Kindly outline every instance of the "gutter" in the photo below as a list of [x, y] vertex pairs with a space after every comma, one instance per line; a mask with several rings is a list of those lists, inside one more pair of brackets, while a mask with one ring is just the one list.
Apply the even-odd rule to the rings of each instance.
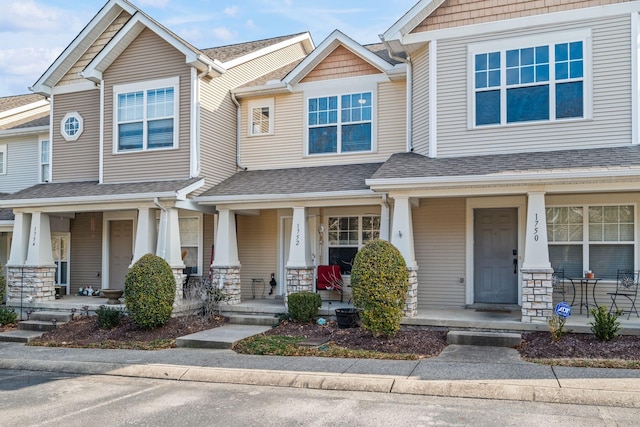
[[30, 134], [35, 133], [43, 133], [49, 131], [49, 126], [39, 126], [37, 127], [28, 127], [24, 128], [12, 129], [0, 130], [0, 137], [11, 136], [17, 136]]
[[245, 171], [249, 169], [241, 163], [241, 108], [240, 104], [235, 95], [236, 94], [230, 91], [232, 101], [236, 106], [237, 113], [236, 116], [236, 122], [237, 120], [236, 127], [236, 163], [237, 167]]

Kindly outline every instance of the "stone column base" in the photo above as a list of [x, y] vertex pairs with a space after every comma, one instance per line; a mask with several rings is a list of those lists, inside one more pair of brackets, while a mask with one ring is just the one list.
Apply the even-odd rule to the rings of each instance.
[[418, 310], [418, 301], [417, 297], [418, 293], [418, 283], [417, 268], [408, 268], [409, 275], [408, 280], [409, 285], [405, 302], [404, 312], [404, 316], [409, 317], [416, 317]]
[[241, 279], [240, 274], [241, 266], [231, 266], [229, 267], [216, 267], [212, 268], [212, 286], [217, 287], [222, 283], [222, 287], [221, 290], [224, 295], [225, 300], [223, 302], [228, 305], [235, 305], [241, 303]]
[[314, 267], [297, 267], [295, 268], [286, 268], [286, 277], [287, 295], [299, 292], [315, 292], [314, 279]]
[[553, 294], [552, 279], [553, 269], [530, 269], [526, 270], [522, 269], [522, 310], [521, 321], [525, 323], [547, 323], [548, 319], [554, 314], [553, 302]]
[[55, 301], [55, 266], [28, 266], [23, 267], [7, 266], [7, 304], [16, 303], [20, 303], [21, 300], [26, 303], [51, 301]]
[[176, 285], [176, 289], [174, 302], [174, 306], [181, 304], [183, 301], [184, 296], [183, 287], [183, 282], [185, 276], [183, 272], [184, 268], [172, 268], [173, 273]]

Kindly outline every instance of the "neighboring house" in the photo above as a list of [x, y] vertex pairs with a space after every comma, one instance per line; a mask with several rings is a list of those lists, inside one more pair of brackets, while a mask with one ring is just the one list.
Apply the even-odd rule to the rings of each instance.
[[[13, 239], [8, 263], [9, 279], [8, 305], [20, 301], [19, 286], [24, 283], [22, 296], [36, 303], [53, 299], [54, 282], [68, 293], [75, 293], [82, 287], [122, 289], [127, 268], [145, 253], [156, 253], [168, 261], [175, 273], [177, 285], [182, 283], [183, 269], [188, 266], [198, 275], [207, 273], [211, 259], [215, 225], [214, 208], [194, 204], [191, 198], [236, 173], [236, 127], [237, 109], [229, 90], [303, 58], [314, 48], [309, 34], [305, 33], [210, 49], [198, 49], [174, 34], [125, 0], [110, 0], [105, 5], [32, 87], [32, 91], [51, 98], [50, 182], [32, 186], [3, 198], [1, 207], [13, 209], [15, 216]], [[181, 296], [182, 286], [177, 286], [177, 296]]]
[[[0, 97], [0, 192], [4, 198], [12, 193], [50, 179], [50, 166], [49, 103], [43, 96], [34, 94]], [[8, 259], [9, 249], [13, 227], [13, 212], [9, 209], [0, 209], [0, 266], [4, 267]]]

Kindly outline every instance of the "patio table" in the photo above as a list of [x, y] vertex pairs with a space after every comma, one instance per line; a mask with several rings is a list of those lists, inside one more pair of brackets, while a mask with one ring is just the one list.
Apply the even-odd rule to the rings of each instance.
[[580, 301], [579, 299], [580, 314], [582, 314], [582, 310], [583, 306], [587, 308], [587, 317], [589, 317], [589, 312], [588, 289], [589, 285], [593, 285], [592, 291], [592, 295], [593, 305], [598, 306], [595, 296], [595, 290], [597, 283], [602, 279], [598, 278], [574, 277], [569, 279], [571, 282], [575, 289], [576, 284], [579, 284], [580, 288]]

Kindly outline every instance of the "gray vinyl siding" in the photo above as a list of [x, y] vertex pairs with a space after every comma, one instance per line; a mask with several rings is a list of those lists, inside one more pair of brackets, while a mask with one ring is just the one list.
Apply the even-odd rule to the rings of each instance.
[[[12, 193], [31, 186], [38, 183], [38, 170], [39, 166], [38, 151], [38, 135], [30, 135], [28, 136], [13, 137], [4, 139], [0, 139], [0, 145], [6, 145], [7, 149], [6, 154], [7, 158], [6, 165], [7, 166], [6, 173], [0, 176], [0, 192], [7, 193]], [[42, 138], [48, 138], [48, 134], [42, 134]]]
[[378, 84], [376, 101], [377, 105], [377, 120], [375, 124], [377, 132], [377, 150], [369, 153], [352, 153], [336, 155], [304, 156], [306, 124], [304, 117], [304, 94], [300, 92], [275, 97], [274, 133], [270, 135], [256, 136], [248, 136], [248, 99], [242, 101], [241, 148], [241, 162], [250, 169], [273, 169], [287, 167], [330, 165], [385, 161], [391, 154], [406, 151], [406, 81], [388, 82]]
[[[86, 213], [76, 213], [75, 219], [72, 219], [70, 229], [71, 233], [70, 254], [70, 291], [71, 295], [77, 294], [79, 288], [88, 285], [95, 289], [101, 288], [102, 274], [102, 212], [88, 212]], [[94, 218], [95, 230], [91, 232], [91, 219]]]
[[[438, 155], [444, 157], [453, 156], [554, 150], [628, 145], [632, 142], [631, 128], [632, 118], [631, 63], [630, 58], [631, 50], [630, 17], [626, 15], [558, 25], [549, 25], [529, 29], [449, 40], [439, 40], [438, 45]], [[473, 102], [473, 95], [467, 93], [467, 44], [513, 37], [533, 36], [556, 31], [592, 28], [593, 100], [593, 120], [515, 125], [468, 130], [467, 102]]]
[[[277, 273], [277, 210], [262, 210], [259, 216], [249, 216], [237, 215], [238, 235], [238, 253], [241, 266], [241, 301], [247, 301], [253, 299], [252, 286], [252, 279], [257, 278], [263, 279], [265, 283], [265, 297], [273, 299], [274, 295], [268, 296], [270, 276], [271, 273]], [[262, 287], [256, 287], [256, 298], [260, 298], [262, 294]]]
[[[104, 160], [103, 181], [108, 183], [184, 179], [190, 178], [190, 153], [191, 69], [185, 62], [185, 56], [148, 29], [145, 29], [104, 73], [105, 88], [104, 93], [105, 120], [104, 133]], [[166, 78], [176, 77], [180, 78], [179, 93], [179, 147], [175, 149], [119, 153], [114, 153], [114, 96], [113, 89], [114, 85], [134, 83]]]
[[465, 218], [466, 204], [464, 199], [458, 198], [448, 199], [423, 199], [420, 203], [420, 207], [413, 210], [414, 243], [416, 260], [419, 268], [418, 273], [418, 309], [450, 307], [461, 307], [465, 305], [465, 297], [466, 287], [465, 282], [461, 284], [459, 279], [465, 277], [465, 246], [466, 222]]
[[[100, 94], [98, 89], [53, 96], [53, 117], [52, 128], [53, 134], [52, 153], [52, 180], [56, 182], [97, 180], [99, 176], [99, 151], [100, 129]], [[60, 134], [61, 122], [65, 115], [71, 112], [77, 112], [83, 117], [83, 132], [76, 141], [66, 141]]]
[[201, 175], [207, 178], [207, 184], [216, 185], [236, 172], [236, 149], [237, 109], [231, 98], [230, 89], [241, 86], [246, 83], [305, 56], [304, 49], [300, 43], [295, 44], [231, 68], [221, 76], [208, 81], [203, 81], [201, 85], [200, 128]]
[[412, 110], [413, 110], [412, 125], [412, 140], [414, 152], [424, 155], [429, 155], [429, 137], [430, 133], [429, 124], [429, 103], [430, 99], [429, 94], [429, 48], [427, 47], [412, 55], [413, 87]]

